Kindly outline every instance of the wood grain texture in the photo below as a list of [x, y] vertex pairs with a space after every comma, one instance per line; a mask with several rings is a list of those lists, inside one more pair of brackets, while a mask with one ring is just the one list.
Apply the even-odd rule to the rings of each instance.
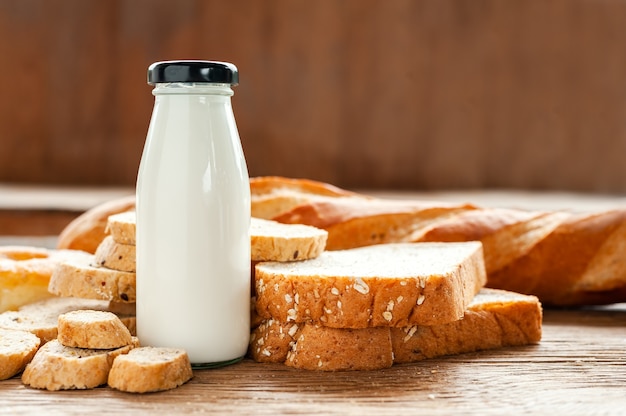
[[235, 90], [234, 107], [251, 174], [314, 178], [350, 188], [432, 189], [504, 187], [534, 189], [559, 189], [615, 193], [626, 192], [626, 81], [626, 2], [614, 0], [491, 0], [469, 1], [441, 0], [361, 0], [308, 2], [301, 0], [179, 0], [0, 0], [0, 77], [4, 82], [0, 107], [0, 182], [106, 185], [133, 185], [154, 100], [146, 83], [146, 67], [156, 60], [193, 58], [228, 60], [240, 66], [242, 84]]
[[473, 414], [480, 415], [523, 414], [620, 414], [626, 405], [626, 358], [624, 354], [624, 338], [626, 323], [626, 305], [620, 304], [609, 308], [590, 310], [545, 310], [543, 339], [540, 345], [460, 355], [406, 365], [399, 365], [380, 371], [326, 373], [296, 370], [283, 365], [259, 364], [246, 360], [242, 363], [219, 369], [195, 371], [193, 380], [178, 389], [156, 394], [136, 395], [123, 393], [104, 387], [86, 391], [46, 392], [23, 387], [18, 377], [0, 383], [0, 409], [9, 414], [83, 414], [104, 411], [111, 414], [127, 414], [140, 411], [152, 414], [190, 414], [202, 412], [217, 414], [255, 414], [264, 415], [287, 414], [355, 414], [397, 415], [402, 414]]

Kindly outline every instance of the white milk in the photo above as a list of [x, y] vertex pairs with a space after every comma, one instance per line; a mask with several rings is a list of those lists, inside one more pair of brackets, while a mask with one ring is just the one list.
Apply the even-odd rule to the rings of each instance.
[[185, 348], [193, 365], [213, 366], [240, 359], [246, 352], [249, 338], [250, 264], [250, 194], [248, 173], [230, 101], [232, 90], [228, 84], [156, 84], [154, 109], [140, 166], [137, 183], [137, 334], [142, 345]]

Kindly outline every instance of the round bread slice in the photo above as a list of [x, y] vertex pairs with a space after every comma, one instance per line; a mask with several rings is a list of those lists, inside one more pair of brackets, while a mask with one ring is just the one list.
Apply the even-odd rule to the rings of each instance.
[[135, 211], [128, 211], [109, 216], [107, 222], [107, 226], [105, 230], [117, 243], [128, 245], [136, 245], [136, 216]]
[[113, 236], [107, 236], [98, 247], [94, 256], [95, 262], [99, 267], [103, 267], [114, 270], [134, 273], [136, 270], [136, 248], [134, 245], [126, 244], [122, 244], [116, 241]]
[[136, 393], [156, 392], [175, 388], [185, 383], [193, 377], [192, 368], [187, 354], [183, 349], [169, 348], [142, 347], [134, 349], [127, 354], [119, 357], [115, 360], [109, 374], [108, 382], [109, 386], [121, 391]]
[[284, 224], [274, 221], [256, 218], [252, 218], [250, 227], [251, 247], [251, 261], [278, 261], [282, 262], [312, 259], [317, 257], [324, 251], [328, 235], [327, 231], [311, 226], [296, 224]]
[[116, 357], [127, 353], [139, 344], [135, 337], [132, 344], [113, 350], [101, 350], [77, 348], [64, 346], [57, 340], [53, 340], [47, 343], [39, 349], [32, 360], [26, 367], [22, 375], [23, 383], [33, 388], [44, 389], [53, 391], [58, 390], [87, 389], [94, 388], [106, 383], [112, 364]]
[[125, 272], [95, 266], [93, 255], [87, 258], [59, 263], [52, 274], [48, 288], [51, 294], [62, 296], [105, 300], [119, 302], [136, 302], [136, 283], [135, 273]]
[[28, 362], [30, 362], [39, 347], [41, 342], [37, 336], [29, 332], [23, 331], [0, 329], [0, 380], [4, 380], [12, 377], [24, 369]]
[[110, 312], [91, 310], [77, 310], [60, 315], [58, 319], [58, 339], [61, 344], [65, 346], [92, 349], [112, 349], [131, 344], [132, 337], [129, 330], [116, 315]]

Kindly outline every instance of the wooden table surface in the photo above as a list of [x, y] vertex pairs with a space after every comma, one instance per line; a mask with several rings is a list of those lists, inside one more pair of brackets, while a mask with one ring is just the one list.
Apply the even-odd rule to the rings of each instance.
[[[626, 413], [626, 303], [606, 307], [564, 310], [544, 310], [543, 340], [538, 345], [474, 353], [429, 360], [378, 371], [325, 373], [291, 369], [283, 365], [259, 364], [248, 360], [222, 369], [196, 370], [192, 381], [177, 389], [160, 393], [141, 395], [121, 393], [106, 387], [85, 391], [46, 392], [24, 387], [18, 377], [0, 382], [0, 414], [125, 414], [129, 413], [156, 414], [185, 414], [202, 413], [225, 414], [374, 414], [378, 415], [423, 414], [545, 414], [549, 413], [577, 415]], [[623, 204], [623, 199], [609, 197], [596, 199], [569, 195], [549, 196], [528, 200], [526, 194], [517, 200], [511, 195], [506, 198], [482, 194], [438, 194], [439, 199], [462, 199], [501, 206], [526, 204], [553, 205], [602, 209], [613, 204]]]

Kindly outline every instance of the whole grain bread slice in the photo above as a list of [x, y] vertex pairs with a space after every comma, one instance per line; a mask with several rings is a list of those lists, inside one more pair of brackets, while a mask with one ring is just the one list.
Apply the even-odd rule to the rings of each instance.
[[37, 336], [29, 332], [16, 330], [0, 329], [0, 380], [4, 380], [14, 376], [24, 369], [24, 368], [34, 355], [39, 347], [41, 342]]
[[129, 245], [136, 245], [136, 212], [133, 210], [110, 215], [107, 220], [107, 225], [105, 229], [105, 233], [109, 234], [113, 240], [120, 244]]
[[274, 221], [252, 218], [250, 227], [251, 247], [251, 261], [293, 261], [310, 259], [318, 257], [324, 251], [328, 234], [327, 231], [311, 226], [296, 224], [282, 224]]
[[64, 346], [57, 340], [53, 340], [47, 343], [39, 349], [32, 360], [26, 367], [22, 375], [23, 383], [33, 388], [51, 390], [51, 391], [60, 390], [87, 389], [94, 388], [101, 385], [106, 384], [111, 367], [116, 357], [127, 353], [139, 345], [139, 341], [135, 337], [131, 344], [117, 349], [107, 350], [77, 348]]
[[263, 262], [255, 265], [256, 310], [262, 319], [272, 318], [281, 322], [315, 322], [321, 325], [338, 328], [360, 328], [382, 326], [436, 325], [460, 319], [469, 303], [485, 283], [486, 279], [481, 243], [477, 242], [459, 243], [411, 243], [385, 244], [323, 253], [315, 259], [298, 262]]
[[283, 363], [301, 369], [332, 371], [343, 370], [370, 370], [388, 367], [395, 363], [408, 363], [441, 356], [512, 346], [518, 346], [539, 343], [542, 333], [542, 312], [541, 305], [536, 297], [500, 290], [482, 289], [468, 306], [463, 319], [445, 324], [429, 326], [385, 327], [354, 329], [331, 328], [310, 323], [280, 322], [273, 319], [266, 320], [252, 331], [249, 354], [255, 361]]

